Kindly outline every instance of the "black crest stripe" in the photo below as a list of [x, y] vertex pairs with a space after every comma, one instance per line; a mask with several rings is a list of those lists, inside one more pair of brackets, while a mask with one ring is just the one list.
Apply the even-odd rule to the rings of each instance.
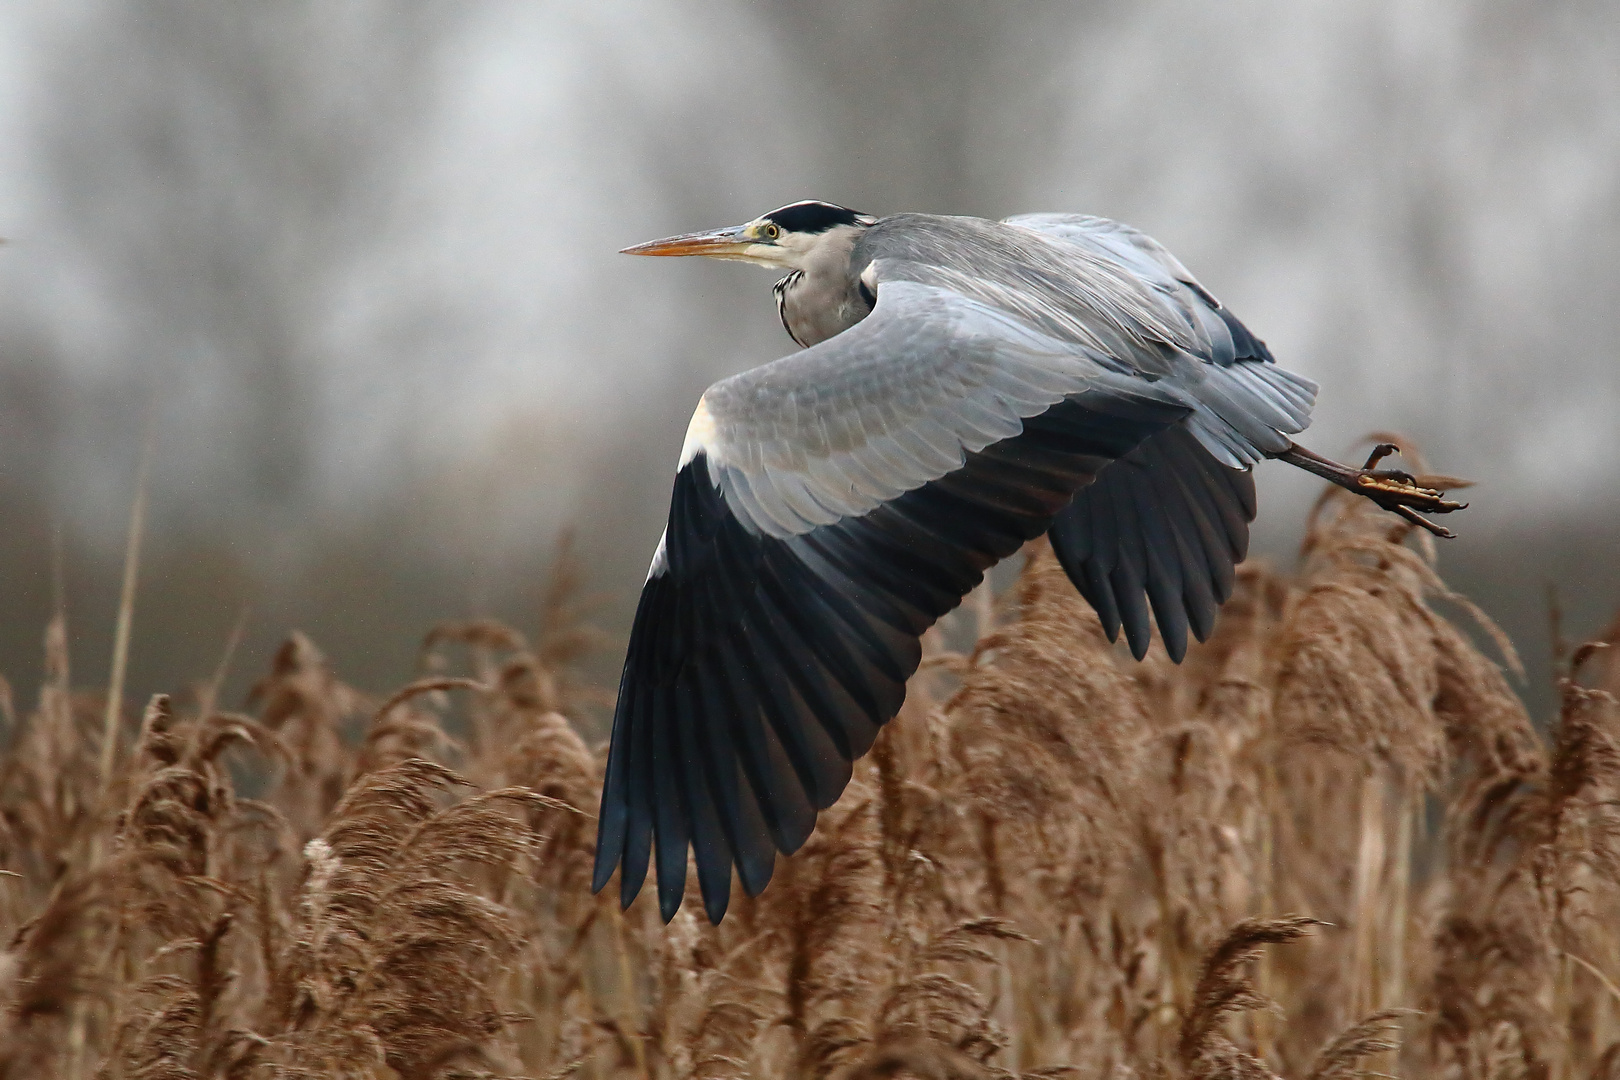
[[861, 217], [856, 211], [834, 204], [811, 200], [787, 205], [767, 213], [764, 218], [774, 222], [787, 232], [804, 233], [818, 233], [840, 225], [857, 225]]

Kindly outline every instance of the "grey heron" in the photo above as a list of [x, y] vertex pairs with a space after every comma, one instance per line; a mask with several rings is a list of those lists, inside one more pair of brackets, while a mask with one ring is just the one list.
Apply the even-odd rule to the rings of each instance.
[[690, 849], [709, 919], [725, 915], [734, 867], [749, 896], [767, 886], [777, 852], [794, 853], [849, 782], [853, 766], [902, 704], [924, 632], [975, 587], [990, 567], [1042, 533], [1108, 633], [1142, 659], [1150, 644], [1150, 615], [1172, 660], [1210, 633], [1244, 555], [1256, 507], [1251, 467], [1267, 457], [1290, 461], [1443, 535], [1450, 534], [1417, 514], [1461, 508], [1402, 472], [1373, 469], [1386, 445], [1361, 470], [1314, 455], [1290, 439], [1308, 425], [1317, 385], [1290, 372], [1164, 247], [1132, 227], [1089, 215], [1029, 214], [998, 221], [906, 213], [877, 219], [824, 201], [787, 205], [742, 225], [628, 247], [638, 255], [703, 255], [785, 270], [774, 290], [783, 327], [803, 350], [718, 382], [700, 397], [680, 453], [669, 516], [639, 600], [618, 694], [600, 811], [593, 892], [620, 870], [621, 904], [631, 903], [655, 860], [661, 914], [667, 922], [682, 904]]

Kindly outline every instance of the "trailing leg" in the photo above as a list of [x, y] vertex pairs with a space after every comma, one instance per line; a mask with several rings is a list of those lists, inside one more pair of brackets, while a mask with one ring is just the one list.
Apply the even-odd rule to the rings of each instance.
[[1321, 456], [1297, 444], [1271, 456], [1300, 468], [1371, 501], [1438, 536], [1452, 538], [1456, 534], [1422, 516], [1418, 511], [1434, 514], [1444, 514], [1466, 508], [1467, 504], [1444, 499], [1445, 491], [1420, 486], [1411, 474], [1398, 470], [1379, 470], [1374, 467], [1384, 458], [1399, 451], [1399, 447], [1391, 443], [1380, 443], [1373, 448], [1364, 466], [1358, 469]]

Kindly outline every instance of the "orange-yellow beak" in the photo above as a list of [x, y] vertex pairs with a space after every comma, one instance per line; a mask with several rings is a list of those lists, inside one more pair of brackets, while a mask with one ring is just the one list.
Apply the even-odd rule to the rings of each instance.
[[757, 241], [749, 235], [749, 228], [745, 225], [695, 233], [684, 234], [643, 243], [622, 249], [621, 253], [648, 256], [680, 256], [697, 255], [724, 258], [738, 258]]

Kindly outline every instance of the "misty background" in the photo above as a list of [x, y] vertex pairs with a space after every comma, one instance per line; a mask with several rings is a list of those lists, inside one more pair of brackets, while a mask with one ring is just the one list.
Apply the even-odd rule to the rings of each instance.
[[[26, 705], [39, 678], [41, 635], [58, 596], [67, 607], [77, 683], [105, 683], [126, 527], [144, 443], [152, 444], [147, 542], [134, 623], [129, 698], [183, 689], [212, 671], [243, 609], [248, 627], [228, 685], [237, 701], [290, 629], [306, 630], [349, 682], [380, 691], [410, 677], [420, 637], [437, 621], [491, 614], [533, 632], [547, 567], [563, 529], [575, 529], [590, 585], [610, 596], [600, 622], [621, 636], [663, 520], [680, 437], [699, 393], [716, 378], [789, 352], [763, 272], [735, 265], [618, 257], [618, 247], [670, 233], [739, 222], [796, 198], [821, 197], [872, 213], [1082, 211], [1128, 220], [1166, 243], [1293, 368], [1323, 384], [1310, 447], [1344, 457], [1371, 430], [1415, 437], [1435, 470], [1477, 479], [1440, 570], [1510, 630], [1528, 663], [1527, 697], [1545, 703], [1550, 676], [1548, 588], [1558, 587], [1568, 637], [1595, 633], [1620, 602], [1620, 25], [1610, 0], [1368, 0], [1361, 2], [790, 0], [294, 2], [0, 2], [0, 371], [0, 666]], [[1289, 566], [1316, 483], [1277, 464], [1263, 467], [1255, 552]]]

